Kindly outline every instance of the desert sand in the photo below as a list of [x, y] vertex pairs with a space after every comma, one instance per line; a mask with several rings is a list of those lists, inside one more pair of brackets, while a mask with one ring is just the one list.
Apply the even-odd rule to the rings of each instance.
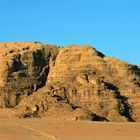
[[112, 122], [101, 122], [81, 121], [74, 121], [68, 120], [64, 121], [62, 120], [46, 119], [40, 118], [42, 119], [23, 119], [11, 118], [11, 110], [9, 109], [0, 109], [0, 140], [52, 140], [113, 140], [140, 140], [140, 123], [138, 122], [124, 122], [120, 123]]

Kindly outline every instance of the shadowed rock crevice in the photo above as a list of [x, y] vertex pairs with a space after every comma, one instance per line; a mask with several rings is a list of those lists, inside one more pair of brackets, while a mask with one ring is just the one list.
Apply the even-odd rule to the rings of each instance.
[[116, 108], [121, 115], [126, 117], [126, 119], [127, 117], [129, 121], [134, 121], [131, 116], [132, 109], [131, 108], [127, 100], [128, 98], [121, 95], [121, 94], [118, 87], [110, 83], [105, 83], [108, 89], [114, 90], [116, 95], [117, 100], [118, 98], [118, 103], [116, 107]]
[[94, 116], [92, 121], [104, 121], [109, 122], [109, 120], [107, 118], [95, 115], [92, 116]]

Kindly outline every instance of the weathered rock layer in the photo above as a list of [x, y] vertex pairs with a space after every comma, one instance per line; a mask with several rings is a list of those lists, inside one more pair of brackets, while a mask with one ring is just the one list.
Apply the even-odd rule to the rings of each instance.
[[80, 119], [106, 121], [140, 121], [140, 69], [138, 66], [129, 64], [112, 57], [108, 57], [89, 46], [80, 46], [72, 45], [65, 47], [60, 47], [53, 45], [44, 44], [36, 42], [35, 43], [23, 42], [16, 42], [14, 43], [0, 43], [0, 65], [1, 63], [0, 72], [0, 107], [4, 108], [7, 107], [14, 107], [14, 115], [21, 117], [41, 117], [57, 119], [71, 119], [75, 120]]

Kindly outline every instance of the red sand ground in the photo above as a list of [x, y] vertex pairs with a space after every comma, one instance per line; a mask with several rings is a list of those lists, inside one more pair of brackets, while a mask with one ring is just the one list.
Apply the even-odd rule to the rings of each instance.
[[140, 140], [140, 123], [117, 123], [99, 122], [79, 121], [60, 121], [56, 120], [36, 119], [18, 119], [10, 118], [10, 110], [6, 109], [0, 109], [0, 140], [86, 140], [116, 140]]

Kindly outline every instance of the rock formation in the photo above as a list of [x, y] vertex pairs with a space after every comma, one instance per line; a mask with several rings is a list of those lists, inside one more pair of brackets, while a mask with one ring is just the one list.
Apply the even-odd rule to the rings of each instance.
[[63, 119], [78, 120], [76, 119], [99, 121], [140, 121], [140, 67], [126, 63], [115, 58], [106, 56], [92, 47], [88, 46], [82, 46], [72, 45], [65, 47], [61, 47], [53, 45], [44, 44], [37, 42], [17, 42], [13, 43], [0, 43], [0, 65], [1, 63], [0, 72], [0, 108], [12, 107], [14, 115], [21, 118], [32, 117], [42, 117], [54, 119]]

